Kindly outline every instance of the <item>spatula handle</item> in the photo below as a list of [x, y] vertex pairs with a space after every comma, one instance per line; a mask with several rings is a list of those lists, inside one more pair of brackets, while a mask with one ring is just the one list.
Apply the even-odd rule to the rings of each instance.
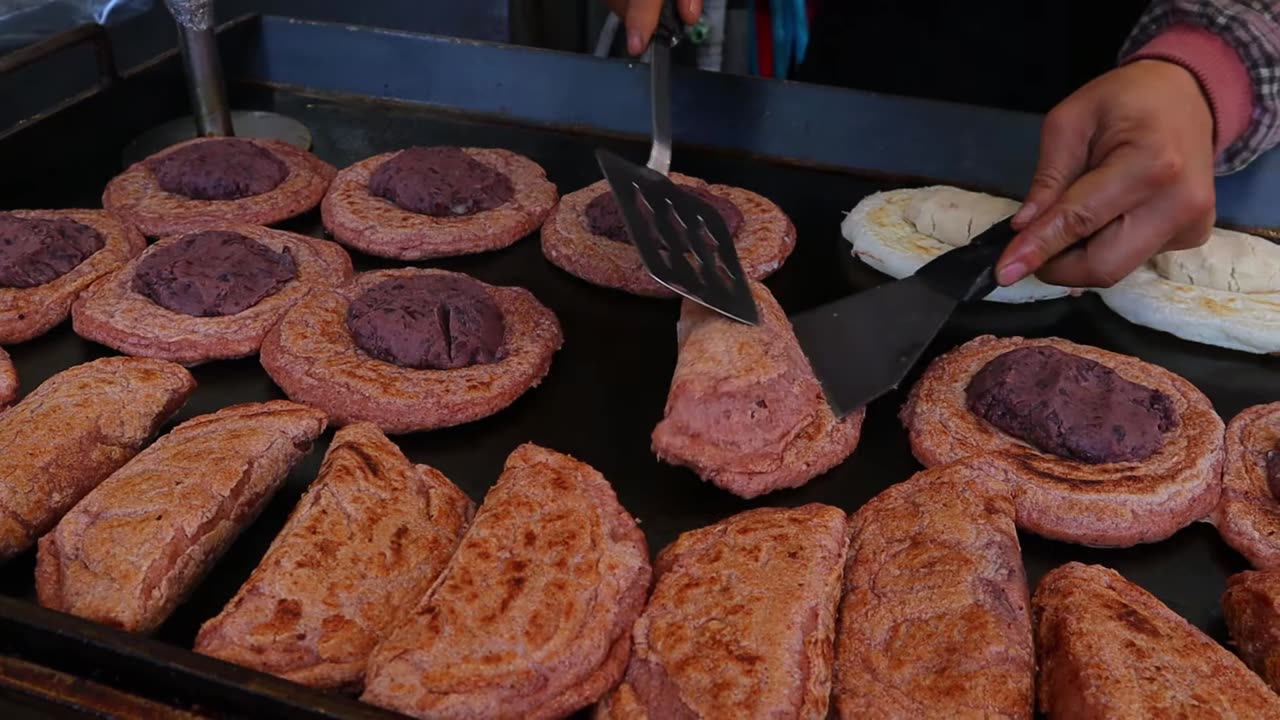
[[1011, 218], [1002, 221], [972, 240], [969, 244], [946, 252], [924, 265], [916, 274], [931, 287], [961, 302], [971, 302], [983, 299], [998, 287], [995, 275], [996, 264], [1005, 249], [1018, 233], [1012, 228]]

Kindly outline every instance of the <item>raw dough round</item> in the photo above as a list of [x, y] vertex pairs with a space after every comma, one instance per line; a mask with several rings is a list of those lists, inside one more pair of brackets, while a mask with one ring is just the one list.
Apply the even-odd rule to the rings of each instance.
[[[872, 194], [860, 201], [841, 224], [842, 235], [853, 245], [854, 255], [873, 268], [894, 278], [904, 278], [912, 275], [929, 261], [980, 233], [1016, 211], [1020, 205], [1015, 201], [947, 186], [937, 185], [912, 189], [900, 189]], [[998, 288], [986, 297], [987, 302], [1022, 303], [1060, 298], [1071, 294], [1071, 289], [1044, 283], [1032, 275], [1011, 286]], [[919, 229], [916, 222], [926, 226], [928, 233]]]
[[1280, 246], [1262, 238], [1216, 228], [1205, 245], [1197, 249], [1164, 253], [1136, 270], [1114, 286], [1096, 291], [1107, 306], [1130, 322], [1166, 332], [1189, 341], [1257, 354], [1280, 354]]

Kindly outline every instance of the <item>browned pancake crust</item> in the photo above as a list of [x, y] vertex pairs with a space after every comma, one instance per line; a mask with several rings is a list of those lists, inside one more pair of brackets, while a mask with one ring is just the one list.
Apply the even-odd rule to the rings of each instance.
[[1273, 690], [1280, 691], [1280, 570], [1241, 572], [1228, 578], [1227, 589], [1222, 598], [1224, 617], [1232, 639], [1242, 659], [1269, 684]]
[[429, 593], [371, 657], [363, 700], [416, 717], [444, 719], [452, 718], [529, 719], [565, 717], [595, 701], [620, 680], [630, 647], [630, 629], [642, 608], [652, 574], [645, 540], [634, 520], [618, 503], [611, 486], [597, 471], [573, 458], [527, 443], [513, 451], [497, 484], [490, 489], [458, 549]]
[[760, 508], [743, 512], [713, 525], [684, 533], [659, 555], [656, 565], [658, 579], [648, 605], [634, 627], [632, 656], [623, 682], [598, 709], [597, 717], [624, 720], [708, 717], [761, 717], [826, 718], [830, 696], [833, 634], [847, 539], [845, 513], [831, 506], [811, 504], [792, 509]]
[[1267, 482], [1265, 458], [1267, 451], [1280, 448], [1280, 402], [1250, 407], [1231, 420], [1226, 429], [1226, 455], [1221, 499], [1213, 514], [1213, 521], [1225, 541], [1248, 559], [1254, 567], [1263, 569], [1280, 568], [1280, 502], [1272, 495]]
[[321, 205], [323, 224], [338, 242], [372, 255], [407, 260], [418, 260], [478, 253], [510, 246], [539, 228], [557, 202], [557, 187], [547, 179], [545, 170], [529, 158], [504, 149], [460, 148], [473, 158], [501, 172], [511, 180], [515, 191], [512, 200], [499, 207], [460, 217], [437, 217], [408, 211], [383, 198], [370, 194], [369, 181], [379, 166], [397, 155], [399, 151], [379, 154], [339, 171]]
[[[691, 301], [683, 301], [679, 332], [679, 354], [664, 419], [653, 429], [652, 443], [655, 453], [665, 462], [690, 467], [704, 479], [741, 497], [750, 498], [775, 490], [800, 486], [844, 461], [856, 448], [865, 414], [865, 407], [837, 420], [794, 335], [784, 311], [762, 283], [750, 283], [762, 321], [757, 327], [731, 321]], [[807, 399], [808, 412], [787, 419], [792, 433], [781, 447], [747, 447], [742, 444], [720, 444], [670, 415], [673, 401], [680, 392], [704, 396], [732, 392], [752, 382], [791, 381], [785, 374], [799, 372], [797, 394]], [[779, 408], [759, 409], [760, 422], [778, 422]], [[742, 391], [742, 403], [755, 403], [760, 399]]]
[[236, 405], [183, 422], [143, 451], [86, 496], [39, 542], [35, 585], [41, 605], [130, 631], [149, 632], [161, 624], [259, 512], [326, 426], [323, 412], [280, 400]]
[[73, 327], [80, 336], [131, 355], [158, 358], [192, 366], [209, 361], [250, 356], [257, 353], [264, 337], [289, 308], [315, 289], [348, 283], [353, 274], [351, 260], [343, 249], [334, 243], [283, 231], [248, 225], [216, 225], [215, 229], [234, 232], [257, 241], [276, 251], [288, 248], [296, 262], [297, 276], [278, 291], [252, 307], [231, 316], [199, 317], [175, 312], [155, 303], [132, 288], [135, 272], [142, 259], [161, 248], [181, 241], [181, 235], [160, 240], [126, 265], [83, 292], [73, 306]]
[[93, 488], [128, 461], [186, 401], [197, 387], [190, 373], [178, 365], [157, 360], [117, 357], [100, 359], [72, 367], [49, 378], [17, 404], [0, 415], [0, 562], [27, 549]]
[[[608, 189], [606, 181], [602, 180], [563, 197], [547, 219], [542, 231], [542, 250], [548, 260], [565, 271], [590, 283], [643, 296], [663, 298], [677, 297], [675, 293], [656, 281], [646, 270], [637, 251], [631, 245], [593, 234], [587, 227], [584, 212], [589, 202]], [[743, 214], [743, 222], [734, 241], [744, 273], [751, 279], [759, 280], [769, 276], [781, 267], [794, 249], [797, 234], [791, 220], [775, 203], [751, 191], [726, 185], [708, 185], [706, 181], [672, 172], [669, 179], [680, 185], [701, 187], [734, 203]]]
[[[901, 413], [915, 457], [926, 466], [939, 465], [971, 455], [987, 453], [998, 455], [1016, 468], [1015, 497], [1019, 527], [1049, 538], [1097, 546], [1125, 546], [1161, 540], [1210, 512], [1220, 496], [1223, 455], [1223, 424], [1209, 400], [1191, 383], [1165, 369], [1125, 355], [1057, 339], [981, 336], [938, 358], [914, 386]], [[1172, 400], [1180, 425], [1166, 436], [1163, 447], [1145, 461], [1104, 464], [1081, 463], [1039, 451], [991, 426], [966, 408], [965, 393], [969, 381], [988, 362], [1007, 351], [1044, 344], [1104, 364], [1128, 380], [1165, 392]]]
[[220, 614], [201, 626], [194, 650], [306, 685], [328, 689], [361, 690], [369, 654], [408, 607], [422, 597], [452, 554], [475, 509], [471, 500], [442, 474], [429, 466], [414, 465], [373, 424], [361, 423], [337, 431], [319, 473], [254, 572]]
[[850, 542], [836, 643], [834, 704], [841, 718], [1032, 718], [1035, 666], [1027, 584], [1014, 522], [1014, 501], [1007, 485], [981, 457], [927, 470], [879, 494], [855, 513], [850, 522]]
[[335, 168], [308, 152], [278, 140], [253, 138], [242, 138], [271, 152], [288, 167], [288, 175], [280, 185], [268, 192], [235, 200], [208, 200], [187, 198], [161, 189], [155, 176], [145, 163], [169, 154], [184, 146], [217, 140], [213, 138], [197, 138], [173, 146], [131, 166], [107, 184], [102, 199], [103, 206], [129, 221], [150, 237], [161, 237], [231, 224], [272, 225], [309, 211], [320, 203], [336, 172]]
[[63, 322], [71, 312], [72, 304], [84, 290], [101, 277], [120, 268], [145, 249], [146, 240], [138, 230], [112, 214], [101, 210], [19, 210], [11, 212], [18, 217], [44, 219], [66, 218], [94, 228], [105, 239], [103, 247], [69, 272], [51, 282], [31, 288], [0, 288], [0, 344], [6, 345], [19, 343], [42, 335]]
[[1108, 568], [1072, 562], [1055, 569], [1041, 579], [1032, 601], [1040, 669], [1039, 686], [1040, 710], [1048, 716], [1088, 720], [1120, 718], [1230, 718], [1247, 719], [1280, 718], [1280, 699], [1241, 661], [1147, 592]]
[[293, 399], [325, 410], [335, 426], [364, 421], [376, 423], [385, 433], [398, 434], [457, 425], [483, 418], [503, 409], [540, 382], [550, 369], [551, 359], [564, 340], [556, 315], [525, 289], [483, 285], [503, 313], [506, 331], [501, 361], [448, 370], [413, 369], [370, 358], [356, 346], [345, 322], [349, 302], [371, 287], [389, 278], [451, 273], [441, 270], [408, 268], [361, 273], [347, 287], [315, 293], [296, 305], [268, 334], [262, 346], [261, 361], [268, 374]]
[[17, 398], [20, 386], [16, 370], [10, 357], [4, 349], [0, 347], [0, 410], [12, 404]]

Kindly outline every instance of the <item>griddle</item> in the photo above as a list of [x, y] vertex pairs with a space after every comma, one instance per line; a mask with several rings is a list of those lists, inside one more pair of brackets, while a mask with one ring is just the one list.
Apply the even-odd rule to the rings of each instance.
[[[564, 194], [600, 179], [592, 153], [599, 145], [638, 159], [645, 155], [646, 112], [632, 98], [644, 98], [645, 70], [629, 63], [267, 16], [238, 19], [220, 33], [233, 107], [278, 111], [303, 121], [314, 135], [316, 154], [339, 167], [413, 143], [508, 147], [541, 163]], [[422, 264], [469, 273], [488, 283], [525, 286], [559, 315], [567, 338], [544, 383], [493, 417], [463, 426], [396, 438], [410, 459], [439, 468], [478, 501], [497, 477], [508, 453], [523, 441], [542, 444], [590, 462], [611, 480], [623, 505], [638, 518], [654, 553], [680, 534], [750, 508], [825, 502], [852, 512], [877, 493], [919, 470], [896, 415], [904, 396], [898, 391], [872, 404], [859, 448], [847, 462], [803, 487], [744, 502], [654, 458], [648, 439], [662, 412], [676, 357], [677, 302], [642, 299], [583, 283], [548, 264], [533, 236], [504, 251]], [[887, 279], [852, 258], [838, 228], [843, 213], [873, 191], [934, 181], [1017, 195], [1035, 161], [1035, 117], [760, 80], [677, 71], [674, 104], [678, 171], [751, 189], [773, 199], [794, 219], [800, 241], [792, 258], [767, 284], [788, 311], [800, 311]], [[191, 596], [152, 637], [134, 636], [39, 608], [34, 601], [32, 552], [0, 567], [0, 653], [219, 717], [389, 717], [381, 711], [188, 652], [198, 626], [221, 609], [254, 567], [317, 471], [331, 430]], [[0, 138], [0, 208], [97, 207], [104, 183], [121, 170], [120, 153], [136, 134], [187, 111], [179, 66], [171, 53], [120, 73], [96, 65], [80, 72], [86, 83], [55, 112], [37, 114]], [[1254, 403], [1280, 400], [1280, 376], [1274, 359], [1215, 349], [1128, 324], [1088, 295], [1027, 306], [983, 304], [961, 309], [925, 354], [928, 359], [980, 334], [1057, 336], [1138, 356], [1185, 376], [1203, 390], [1226, 420]], [[1092, 549], [1020, 534], [1029, 581], [1072, 559], [1112, 566], [1221, 642], [1227, 640], [1218, 602], [1227, 576], [1247, 566], [1207, 524], [1195, 524], [1162, 543], [1121, 550]], [[196, 367], [199, 389], [172, 424], [234, 403], [283, 397], [253, 358]], [[10, 348], [25, 392], [58, 371], [113, 352], [75, 337], [67, 323], [39, 339]], [[1240, 226], [1280, 225], [1270, 202], [1280, 188], [1276, 163], [1267, 161], [1243, 179], [1250, 191], [1221, 197], [1220, 216]], [[79, 58], [91, 64], [108, 38], [90, 29], [25, 61], [21, 70], [31, 83]], [[286, 224], [286, 229], [323, 236], [316, 213]], [[399, 264], [352, 253], [360, 271]], [[852, 135], [834, 137], [826, 125], [848, 117]]]

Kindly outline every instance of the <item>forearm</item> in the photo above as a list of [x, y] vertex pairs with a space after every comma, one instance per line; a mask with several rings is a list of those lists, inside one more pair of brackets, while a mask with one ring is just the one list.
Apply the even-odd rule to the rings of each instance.
[[1235, 172], [1280, 142], [1280, 5], [1272, 0], [1154, 0], [1121, 50], [1122, 61], [1148, 56], [1175, 62], [1190, 71], [1200, 82], [1215, 116], [1216, 170], [1221, 173]]

